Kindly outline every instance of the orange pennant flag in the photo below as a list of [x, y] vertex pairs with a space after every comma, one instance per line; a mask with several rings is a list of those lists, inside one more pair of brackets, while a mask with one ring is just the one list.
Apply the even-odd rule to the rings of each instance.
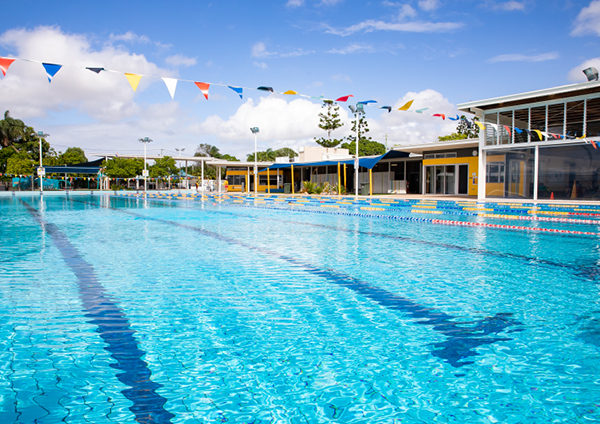
[[442, 117], [443, 120], [445, 120], [445, 114], [434, 114], [431, 116], [438, 117]]
[[141, 79], [141, 75], [133, 74], [129, 73], [125, 73], [125, 75], [129, 82], [134, 92], [136, 92], [138, 86]]
[[210, 84], [201, 82], [195, 82], [195, 83], [201, 91], [206, 99], [207, 100], [208, 100], [208, 96], [209, 88]]
[[4, 58], [0, 57], [0, 69], [5, 77], [7, 71], [9, 67], [15, 60], [15, 59]]

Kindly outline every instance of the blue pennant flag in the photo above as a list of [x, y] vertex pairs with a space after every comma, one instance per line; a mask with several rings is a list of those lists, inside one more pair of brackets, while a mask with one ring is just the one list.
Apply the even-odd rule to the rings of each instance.
[[47, 63], [42, 63], [46, 71], [49, 82], [51, 82], [54, 76], [62, 67], [62, 65], [53, 64]]
[[241, 100], [243, 97], [243, 88], [239, 87], [228, 86], [228, 88], [233, 89], [231, 90], [235, 91], [239, 96]]

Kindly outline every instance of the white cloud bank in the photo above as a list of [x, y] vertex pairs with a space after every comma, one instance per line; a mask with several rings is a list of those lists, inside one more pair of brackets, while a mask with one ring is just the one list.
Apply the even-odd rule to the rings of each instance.
[[594, 67], [600, 70], [600, 58], [594, 58], [587, 60], [575, 67], [569, 71], [568, 76], [569, 81], [576, 82], [586, 82], [587, 78], [583, 72], [583, 70], [589, 67]]
[[600, 35], [600, 0], [594, 0], [588, 6], [583, 8], [578, 15], [574, 24], [574, 28], [570, 35], [582, 36], [585, 35]]
[[496, 56], [488, 60], [489, 63], [522, 61], [520, 62], [538, 62], [552, 60], [557, 59], [560, 55], [556, 52], [550, 52], [536, 55], [512, 54], [505, 54]]

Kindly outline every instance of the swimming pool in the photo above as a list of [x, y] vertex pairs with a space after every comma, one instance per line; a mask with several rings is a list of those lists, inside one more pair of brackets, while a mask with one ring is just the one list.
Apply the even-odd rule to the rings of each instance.
[[[432, 220], [413, 220], [415, 214], [401, 208], [375, 212], [357, 204], [324, 211], [310, 205], [252, 205], [210, 200], [177, 201], [96, 196], [0, 197], [0, 290], [1, 326], [0, 423], [204, 422], [289, 423], [344, 422], [468, 422], [495, 423], [587, 422], [600, 420], [600, 247], [597, 224], [531, 220], [517, 223], [521, 229], [438, 224]], [[514, 220], [455, 213], [449, 205], [442, 220], [515, 226]], [[578, 231], [587, 234], [551, 233], [526, 228]]]

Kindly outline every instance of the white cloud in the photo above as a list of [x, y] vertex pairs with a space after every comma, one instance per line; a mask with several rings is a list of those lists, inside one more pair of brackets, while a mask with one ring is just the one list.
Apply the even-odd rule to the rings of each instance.
[[257, 67], [264, 70], [268, 68], [268, 65], [264, 62], [253, 61], [253, 66]]
[[596, 69], [600, 69], [600, 58], [593, 58], [588, 60], [587, 60], [572, 69], [568, 74], [568, 80], [574, 82], [586, 82], [587, 78], [583, 72], [584, 69], [591, 67], [595, 67]]
[[398, 20], [402, 20], [408, 17], [412, 18], [416, 17], [417, 13], [415, 9], [408, 4], [404, 4], [400, 6], [400, 10], [398, 16]]
[[[444, 120], [430, 115], [437, 113], [442, 113], [448, 116], [456, 115], [456, 108], [438, 92], [430, 89], [419, 92], [410, 92], [394, 103], [392, 113], [383, 112], [378, 118], [369, 118], [374, 114], [369, 107], [366, 117], [369, 119], [370, 135], [376, 140], [384, 143], [386, 133], [388, 137], [388, 147], [396, 144], [407, 145], [436, 142], [439, 135], [447, 135], [455, 131], [457, 125], [456, 121]], [[396, 110], [410, 100], [414, 100], [412, 107], [406, 112]], [[410, 112], [425, 107], [431, 108], [422, 114]]]
[[347, 36], [360, 31], [368, 32], [379, 31], [388, 31], [411, 32], [423, 33], [446, 32], [461, 28], [465, 24], [458, 22], [434, 22], [424, 21], [402, 22], [387, 22], [372, 20], [367, 20], [343, 29], [337, 29], [326, 26], [326, 32], [342, 36]]
[[344, 1], [345, 0], [322, 0], [320, 4], [320, 5], [329, 6], [333, 6], [338, 4]]
[[165, 60], [166, 63], [171, 65], [174, 66], [183, 66], [187, 67], [191, 66], [196, 65], [198, 59], [194, 58], [187, 57], [180, 54], [178, 54], [167, 57]]
[[574, 24], [574, 28], [570, 35], [589, 35], [590, 32], [596, 35], [600, 35], [600, 0], [594, 0], [588, 6], [583, 8], [578, 15]]
[[276, 53], [267, 51], [266, 45], [262, 42], [257, 42], [259, 43], [255, 43], [252, 47], [251, 52], [252, 57], [261, 58], [276, 55]]
[[140, 36], [131, 31], [126, 32], [128, 33], [118, 35], [112, 34], [109, 37], [109, 42], [123, 41], [127, 42], [132, 43], [146, 44], [152, 42], [146, 35]]
[[516, 61], [529, 62], [538, 62], [552, 60], [557, 59], [559, 56], [557, 52], [550, 52], [537, 55], [510, 54], [505, 54], [496, 56], [488, 60], [489, 63], [506, 62]]
[[440, 7], [440, 5], [439, 0], [419, 0], [418, 5], [420, 9], [427, 11], [431, 11], [436, 9]]
[[[120, 148], [124, 149], [129, 144], [135, 149], [139, 147], [136, 139], [149, 134], [154, 138], [169, 139], [175, 121], [184, 119], [185, 113], [179, 109], [178, 102], [171, 102], [163, 82], [158, 79], [143, 78], [135, 94], [122, 72], [102, 72], [97, 75], [84, 67], [102, 67], [111, 70], [167, 77], [175, 76], [169, 70], [160, 68], [142, 55], [130, 53], [108, 44], [96, 49], [87, 37], [82, 35], [66, 34], [56, 27], [39, 27], [34, 29], [20, 29], [8, 30], [0, 35], [0, 44], [17, 57], [64, 65], [49, 84], [41, 64], [18, 60], [12, 64], [6, 76], [0, 80], [2, 88], [2, 107], [11, 111], [12, 116], [22, 119], [29, 125], [39, 127], [42, 121], [44, 130], [52, 135], [52, 143], [82, 147], [87, 150]], [[167, 103], [141, 106], [134, 101], [153, 82], [161, 84]], [[60, 117], [70, 116], [73, 124], [62, 124]], [[174, 128], [182, 128], [180, 123]]]
[[287, 7], [299, 7], [304, 5], [304, 0], [288, 0], [288, 2], [286, 4]]
[[509, 11], [513, 11], [517, 10], [524, 11], [525, 9], [525, 3], [512, 0], [510, 1], [504, 2], [493, 5], [493, 9], [498, 10]]
[[353, 43], [341, 49], [331, 49], [326, 53], [335, 54], [339, 54], [343, 55], [355, 53], [371, 53], [375, 51], [374, 47], [368, 44], [362, 43]]

